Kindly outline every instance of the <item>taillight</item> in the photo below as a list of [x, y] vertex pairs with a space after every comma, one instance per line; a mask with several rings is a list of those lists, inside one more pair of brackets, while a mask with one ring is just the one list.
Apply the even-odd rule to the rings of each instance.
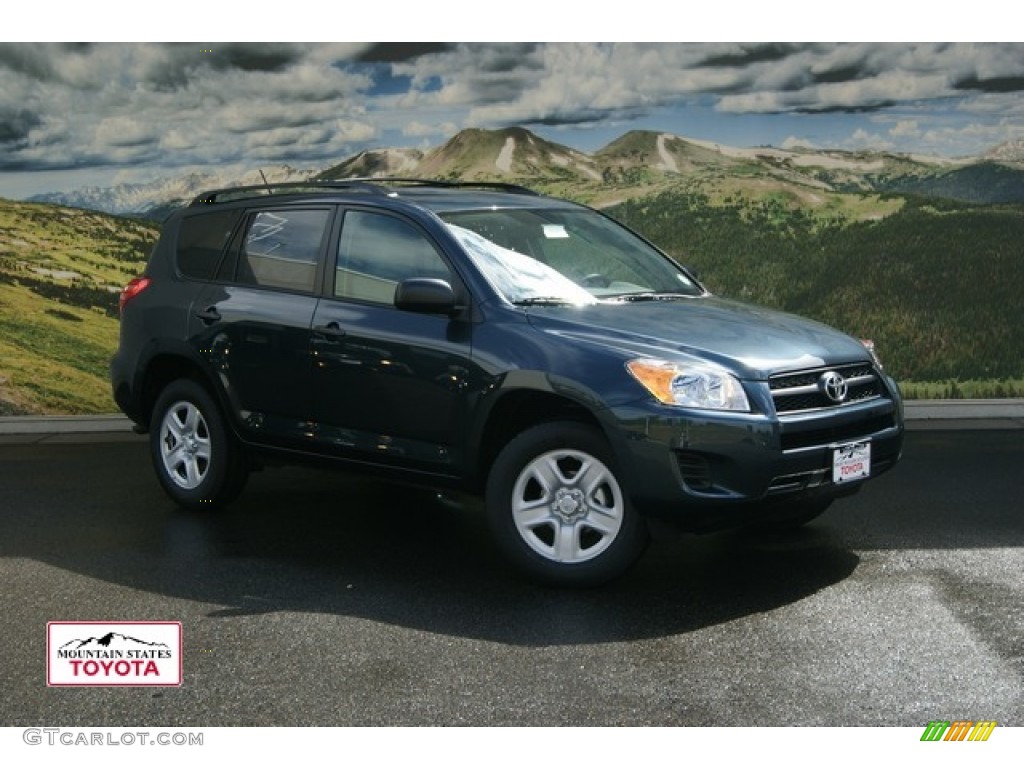
[[124, 288], [121, 292], [119, 298], [119, 312], [123, 314], [124, 308], [127, 303], [142, 292], [152, 283], [152, 279], [148, 277], [135, 277]]

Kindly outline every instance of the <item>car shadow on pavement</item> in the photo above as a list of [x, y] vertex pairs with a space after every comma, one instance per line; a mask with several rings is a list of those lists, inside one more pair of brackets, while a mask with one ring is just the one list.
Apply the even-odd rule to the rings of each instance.
[[[37, 559], [62, 569], [139, 590], [212, 605], [206, 615], [213, 619], [280, 612], [309, 612], [352, 616], [430, 632], [523, 646], [618, 642], [684, 633], [792, 603], [847, 578], [858, 564], [858, 557], [823, 530], [810, 529], [787, 535], [721, 534], [699, 537], [660, 531], [636, 567], [621, 579], [603, 587], [584, 590], [554, 589], [528, 583], [506, 564], [490, 540], [478, 501], [344, 474], [289, 467], [254, 474], [243, 497], [222, 514], [185, 513], [164, 497], [147, 470], [146, 458], [135, 447], [121, 480], [84, 499], [80, 488], [59, 480], [38, 488], [30, 504], [55, 518], [44, 525], [33, 515], [5, 516], [6, 545], [0, 543], [0, 554]], [[84, 461], [110, 464], [102, 455]], [[96, 452], [130, 451], [111, 447]]]
[[[454, 505], [435, 495], [391, 486], [378, 489], [403, 507], [373, 520], [364, 516], [378, 507], [368, 501], [341, 514], [311, 505], [286, 527], [277, 521], [229, 517], [219, 522], [181, 515], [168, 523], [167, 533], [178, 541], [165, 555], [165, 567], [194, 569], [204, 585], [194, 599], [210, 600], [209, 584], [218, 583], [217, 600], [228, 606], [211, 612], [211, 617], [243, 615], [285, 610], [345, 614], [436, 633], [525, 646], [615, 642], [674, 635], [790, 604], [848, 577], [859, 561], [856, 555], [831, 543], [827, 535], [808, 530], [786, 535], [725, 534], [707, 537], [681, 536], [660, 529], [636, 567], [614, 583], [591, 589], [561, 589], [532, 584], [506, 565], [490, 541], [478, 507]], [[196, 546], [213, 556], [189, 561], [179, 555], [196, 551]], [[226, 559], [212, 554], [232, 551]]]

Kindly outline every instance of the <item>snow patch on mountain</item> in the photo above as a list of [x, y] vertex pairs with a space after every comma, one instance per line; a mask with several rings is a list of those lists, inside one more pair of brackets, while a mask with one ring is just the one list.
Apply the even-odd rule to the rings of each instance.
[[658, 167], [662, 170], [675, 173], [679, 173], [679, 169], [675, 159], [667, 149], [666, 144], [667, 140], [673, 138], [670, 134], [663, 133], [658, 136], [656, 145], [658, 154], [661, 161]]
[[495, 161], [496, 167], [500, 170], [507, 173], [511, 172], [513, 157], [516, 145], [514, 137], [507, 137], [501, 150]]

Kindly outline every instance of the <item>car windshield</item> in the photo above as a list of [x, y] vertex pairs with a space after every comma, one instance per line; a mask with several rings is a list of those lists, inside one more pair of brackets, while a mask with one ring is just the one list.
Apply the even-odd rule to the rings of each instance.
[[561, 304], [582, 305], [605, 301], [628, 301], [700, 296], [704, 290], [672, 262], [625, 228], [597, 212], [578, 209], [492, 209], [474, 211], [444, 212], [441, 216], [477, 266], [510, 302], [520, 304]]

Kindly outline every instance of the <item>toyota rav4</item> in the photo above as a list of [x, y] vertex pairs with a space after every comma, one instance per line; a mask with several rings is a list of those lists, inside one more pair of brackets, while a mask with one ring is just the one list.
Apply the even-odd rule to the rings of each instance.
[[904, 433], [899, 389], [880, 364], [871, 345], [813, 321], [713, 296], [682, 266], [635, 233], [596, 210], [508, 185], [395, 180], [358, 180], [215, 190], [169, 216], [145, 272], [122, 292], [120, 345], [111, 365], [113, 392], [119, 406], [148, 436], [153, 465], [162, 487], [179, 506], [196, 509], [218, 508], [239, 496], [249, 472], [269, 459], [331, 461], [344, 468], [382, 471], [433, 487], [453, 486], [480, 495], [498, 548], [528, 574], [548, 583], [579, 585], [602, 583], [620, 574], [638, 558], [647, 540], [646, 519], [655, 515], [693, 532], [746, 525], [791, 526], [806, 522], [897, 463]]

